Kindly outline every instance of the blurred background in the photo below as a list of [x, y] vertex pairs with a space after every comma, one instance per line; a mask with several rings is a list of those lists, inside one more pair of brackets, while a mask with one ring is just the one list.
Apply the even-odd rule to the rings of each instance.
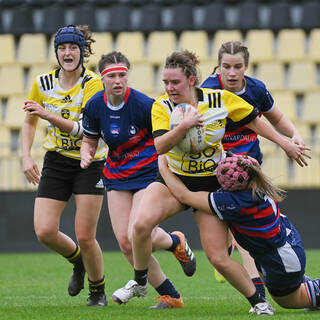
[[[305, 169], [289, 161], [282, 150], [261, 138], [264, 171], [280, 186], [289, 190], [289, 197], [282, 205], [298, 227], [303, 228], [303, 240], [306, 233], [306, 247], [318, 247], [316, 241], [319, 210], [317, 204], [320, 187], [320, 6], [320, 0], [130, 0], [0, 0], [0, 241], [0, 251], [41, 250], [40, 244], [35, 243], [32, 220], [35, 187], [28, 184], [23, 175], [19, 156], [20, 150], [19, 136], [24, 117], [22, 107], [36, 75], [49, 71], [57, 64], [53, 47], [53, 36], [59, 27], [69, 24], [88, 24], [96, 41], [93, 46], [95, 53], [85, 66], [96, 71], [96, 65], [102, 53], [118, 50], [126, 54], [132, 65], [129, 78], [131, 86], [155, 98], [163, 92], [161, 80], [162, 66], [166, 56], [176, 49], [187, 49], [196, 52], [201, 61], [200, 71], [203, 81], [217, 64], [217, 51], [223, 41], [240, 40], [249, 46], [250, 62], [248, 74], [264, 81], [279, 108], [292, 120], [312, 150], [312, 160]], [[104, 249], [113, 249], [116, 245], [112, 233], [105, 206], [98, 232]], [[40, 121], [31, 153], [41, 169], [44, 152], [42, 145], [46, 123]], [[65, 219], [70, 222], [70, 229], [72, 233], [73, 207], [72, 202], [66, 209], [69, 213]], [[194, 223], [190, 214], [187, 219], [171, 221], [184, 224], [187, 229]], [[197, 238], [194, 243], [201, 246]], [[67, 227], [69, 222], [63, 222]]]

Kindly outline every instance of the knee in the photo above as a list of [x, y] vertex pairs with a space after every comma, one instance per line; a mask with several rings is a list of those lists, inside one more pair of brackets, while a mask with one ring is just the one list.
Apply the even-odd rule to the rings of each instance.
[[210, 262], [215, 268], [219, 270], [223, 270], [228, 264], [228, 262], [229, 256], [224, 253], [214, 253], [216, 254], [211, 254], [208, 258]]
[[77, 240], [79, 245], [82, 250], [90, 249], [94, 245], [96, 240], [95, 237], [88, 234], [77, 234]]
[[47, 244], [49, 244], [53, 242], [57, 235], [57, 231], [53, 229], [45, 227], [36, 227], [35, 230], [36, 235], [38, 240], [42, 243]]
[[132, 238], [139, 239], [144, 239], [151, 235], [152, 231], [152, 228], [143, 220], [137, 220], [133, 225]]

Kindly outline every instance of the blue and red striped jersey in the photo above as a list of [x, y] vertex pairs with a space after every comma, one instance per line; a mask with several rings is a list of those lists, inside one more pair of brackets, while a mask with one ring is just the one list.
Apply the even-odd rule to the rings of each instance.
[[[225, 150], [229, 150], [237, 154], [243, 154], [245, 153], [257, 159], [261, 164], [262, 160], [262, 155], [256, 133], [250, 129], [244, 126], [240, 127], [230, 119], [227, 120], [226, 132], [222, 140], [223, 146]], [[263, 82], [252, 77], [244, 76], [244, 88], [239, 92], [233, 92], [258, 109], [260, 113], [270, 111], [274, 104], [274, 100]], [[215, 74], [210, 76], [202, 83], [201, 87], [205, 88], [220, 89], [224, 89], [222, 83], [220, 74]]]
[[109, 147], [109, 152], [103, 173], [105, 178], [104, 182], [108, 190], [135, 190], [145, 188], [156, 176], [158, 170], [157, 161], [158, 156], [155, 148], [152, 133], [151, 114], [151, 110], [154, 100], [140, 92], [128, 87], [124, 101], [118, 106], [114, 106], [108, 103], [105, 91], [100, 91], [91, 98], [86, 105], [83, 118], [84, 135], [89, 138], [98, 139], [100, 136]]
[[278, 203], [274, 200], [267, 196], [252, 195], [252, 189], [248, 189], [233, 192], [220, 190], [209, 194], [209, 204], [213, 212], [221, 219], [229, 223], [229, 227], [238, 243], [244, 248], [250, 248], [254, 247], [256, 252], [262, 252], [268, 249], [281, 247], [286, 241], [286, 232], [285, 228], [281, 226], [280, 213]]

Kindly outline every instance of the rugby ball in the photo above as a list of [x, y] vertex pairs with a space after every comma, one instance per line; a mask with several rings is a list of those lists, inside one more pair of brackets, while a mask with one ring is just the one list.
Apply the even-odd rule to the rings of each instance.
[[[199, 152], [205, 148], [205, 127], [198, 125], [189, 129], [186, 134], [183, 138], [177, 145], [182, 152], [186, 154], [194, 154]], [[181, 123], [184, 117], [184, 113], [186, 112], [187, 108], [192, 106], [186, 103], [182, 103], [175, 106], [171, 114], [170, 119], [169, 125], [171, 130], [173, 129]]]

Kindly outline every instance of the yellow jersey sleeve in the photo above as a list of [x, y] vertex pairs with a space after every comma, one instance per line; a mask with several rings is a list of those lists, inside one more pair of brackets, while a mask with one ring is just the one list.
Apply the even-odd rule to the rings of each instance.
[[82, 103], [82, 108], [84, 108], [89, 99], [96, 93], [99, 91], [103, 90], [104, 88], [100, 79], [98, 78], [94, 78], [90, 80], [85, 87], [83, 100]]
[[246, 122], [249, 122], [254, 119], [257, 115], [256, 110], [254, 110], [254, 107], [243, 99], [236, 95], [226, 90], [223, 90], [223, 97], [224, 105], [228, 112], [228, 116], [232, 121], [237, 122], [243, 120], [248, 117], [248, 121]]
[[153, 103], [151, 115], [152, 115], [152, 127], [153, 133], [157, 132], [158, 131], [169, 131], [169, 126], [170, 116], [172, 111], [172, 107], [167, 97], [167, 95], [164, 95], [160, 97]]

